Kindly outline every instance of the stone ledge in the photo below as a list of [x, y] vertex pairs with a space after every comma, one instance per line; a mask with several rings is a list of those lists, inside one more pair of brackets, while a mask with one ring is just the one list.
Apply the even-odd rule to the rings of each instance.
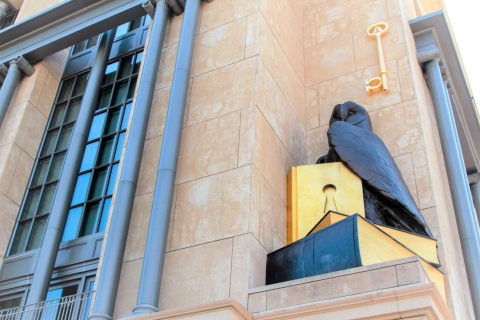
[[[372, 265], [365, 266], [339, 271], [329, 273], [310, 277], [283, 282], [266, 286], [259, 287], [250, 289], [248, 292], [249, 296], [251, 294], [283, 288], [322, 280], [327, 279], [335, 278], [358, 273], [366, 272], [387, 267], [416, 262], [423, 268], [417, 255], [413, 257], [410, 257]], [[426, 272], [424, 271], [424, 272], [426, 276]]]
[[449, 310], [439, 291], [433, 283], [426, 284], [418, 284], [406, 286], [399, 288], [392, 288], [363, 294], [300, 305], [268, 311], [253, 313], [253, 319], [258, 320], [274, 319], [278, 320], [287, 319], [320, 319], [324, 320], [353, 319], [367, 319], [371, 320], [390, 319], [403, 319], [415, 317], [415, 319], [424, 319], [447, 320], [454, 319]]
[[[331, 313], [331, 308], [339, 304], [341, 311], [347, 314], [336, 315], [337, 319], [348, 318], [348, 313], [352, 316], [358, 312], [358, 308], [370, 318], [379, 312], [380, 319], [396, 319], [403, 312], [400, 301], [407, 301], [416, 294], [420, 304], [435, 300], [431, 304], [435, 314], [447, 314], [446, 319], [450, 317], [448, 309], [442, 297], [429, 298], [434, 293], [425, 293], [425, 291], [439, 293], [436, 286], [428, 276], [419, 258], [417, 256], [407, 258], [320, 275], [256, 288], [249, 290], [248, 309], [253, 315], [255, 319], [266, 319], [275, 318], [287, 312], [286, 319], [295, 318], [296, 310], [312, 304], [317, 306], [313, 308], [315, 314]], [[374, 301], [372, 312], [368, 311], [371, 306], [364, 301]], [[414, 308], [413, 315], [418, 314], [418, 308]], [[292, 316], [287, 310], [294, 310]], [[349, 312], [351, 302], [353, 310]], [[271, 312], [275, 316], [268, 316]], [[360, 301], [358, 307], [356, 300]], [[411, 300], [410, 304], [416, 302]]]
[[163, 311], [157, 313], [135, 317], [130, 318], [137, 320], [165, 320], [170, 319], [207, 320], [253, 320], [252, 316], [236, 299], [228, 299], [190, 307]]

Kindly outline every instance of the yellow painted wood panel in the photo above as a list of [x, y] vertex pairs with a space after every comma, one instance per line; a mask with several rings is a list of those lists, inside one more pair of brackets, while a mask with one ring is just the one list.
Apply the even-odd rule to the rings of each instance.
[[439, 262], [436, 247], [436, 240], [423, 237], [419, 236], [406, 232], [383, 226], [377, 225], [378, 229], [379, 228], [420, 256], [421, 257], [430, 262], [439, 264]]
[[404, 247], [399, 243], [381, 231], [376, 227], [362, 218], [358, 218], [358, 231], [360, 246], [360, 253], [363, 266], [364, 265], [368, 265], [390, 261], [408, 257], [415, 256], [413, 252]]

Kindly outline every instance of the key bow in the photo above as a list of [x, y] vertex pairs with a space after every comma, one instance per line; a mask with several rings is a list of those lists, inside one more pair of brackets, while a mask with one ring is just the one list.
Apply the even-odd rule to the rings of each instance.
[[365, 81], [366, 88], [366, 92], [369, 94], [383, 90], [384, 92], [388, 92], [387, 74], [381, 38], [384, 34], [388, 32], [389, 28], [389, 24], [385, 22], [381, 22], [368, 27], [366, 32], [368, 37], [375, 37], [377, 40], [378, 53], [379, 57], [380, 73], [380, 77], [376, 77]]

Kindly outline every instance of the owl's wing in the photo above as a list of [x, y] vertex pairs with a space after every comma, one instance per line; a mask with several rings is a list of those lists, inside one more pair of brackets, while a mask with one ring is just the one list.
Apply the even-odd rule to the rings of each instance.
[[353, 171], [365, 182], [377, 190], [384, 196], [398, 203], [407, 209], [418, 222], [425, 227], [425, 232], [431, 236], [430, 232], [418, 208], [409, 191], [397, 166], [385, 145], [381, 139], [371, 131], [367, 131], [344, 122], [339, 121], [332, 124], [328, 131], [328, 135], [330, 146], [337, 152], [343, 163]]

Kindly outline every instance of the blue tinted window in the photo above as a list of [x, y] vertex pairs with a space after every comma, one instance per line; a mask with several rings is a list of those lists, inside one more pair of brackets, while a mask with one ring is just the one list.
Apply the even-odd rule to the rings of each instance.
[[93, 120], [88, 138], [89, 141], [100, 137], [102, 133], [103, 125], [105, 120], [106, 114], [107, 113], [103, 112], [95, 116]]
[[69, 212], [62, 239], [62, 242], [74, 239], [77, 237], [78, 228], [80, 221], [83, 207], [76, 207], [78, 208], [71, 209]]
[[88, 189], [91, 173], [89, 172], [78, 177], [73, 197], [71, 203], [71, 205], [75, 205], [85, 201]]

